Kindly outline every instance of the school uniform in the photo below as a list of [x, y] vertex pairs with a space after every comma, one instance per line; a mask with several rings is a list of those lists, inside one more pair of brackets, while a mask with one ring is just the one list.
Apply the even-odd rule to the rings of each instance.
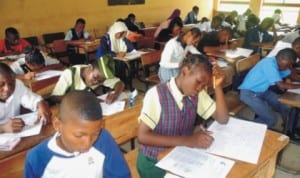
[[22, 53], [24, 49], [28, 46], [30, 46], [30, 43], [28, 42], [24, 39], [20, 38], [19, 41], [20, 42], [16, 45], [8, 47], [7, 44], [7, 43], [6, 39], [4, 39], [0, 40], [0, 53], [7, 55], [9, 55], [15, 52], [20, 53]]
[[15, 89], [11, 96], [4, 102], [0, 102], [0, 111], [1, 109], [0, 116], [0, 124], [4, 124], [5, 123], [11, 118], [20, 114], [20, 107], [22, 106], [33, 111], [37, 111], [37, 106], [40, 101], [42, 101], [42, 97], [30, 91], [20, 80], [16, 79], [15, 84]]
[[267, 32], [268, 31], [263, 31], [258, 28], [260, 27], [256, 27], [249, 29], [246, 33], [245, 39], [244, 41], [243, 48], [252, 49], [253, 51], [253, 53], [255, 53], [259, 52], [259, 48], [260, 47], [251, 45], [252, 41], [253, 42], [261, 43], [272, 42], [273, 38], [274, 37]]
[[[175, 78], [173, 78], [167, 83], [163, 83], [156, 86], [147, 91], [143, 103], [141, 114], [138, 119], [144, 123], [156, 133], [161, 135], [176, 136], [192, 135], [196, 117], [196, 114], [207, 120], [216, 110], [216, 105], [213, 99], [203, 90], [197, 96], [189, 97], [183, 95], [178, 88], [175, 82]], [[139, 173], [141, 177], [161, 177], [166, 173], [155, 166], [158, 154], [168, 148], [166, 147], [160, 147], [147, 145], [140, 143], [139, 146], [139, 152], [137, 166]]]
[[86, 65], [76, 65], [64, 70], [61, 75], [58, 81], [53, 90], [51, 95], [56, 96], [60, 96], [64, 95], [68, 92], [72, 91], [73, 90], [86, 90], [91, 91], [89, 90], [94, 89], [100, 85], [111, 88], [113, 89], [116, 84], [121, 80], [119, 78], [113, 77], [105, 80], [103, 83], [96, 86], [91, 86], [93, 87], [89, 88], [81, 77], [80, 72], [82, 69], [83, 68], [88, 66]]
[[197, 18], [197, 14], [193, 11], [192, 11], [188, 13], [184, 20], [184, 24], [194, 24], [198, 22]]
[[265, 58], [258, 62], [249, 72], [244, 79], [243, 83], [239, 86], [240, 92], [240, 99], [246, 104], [255, 112], [257, 116], [255, 119], [256, 122], [267, 124], [269, 128], [276, 123], [276, 115], [270, 107], [276, 110], [281, 114], [282, 118], [285, 118], [288, 113], [288, 107], [280, 103], [278, 99], [280, 95], [270, 90], [270, 86], [275, 86], [277, 82], [283, 81], [283, 79], [291, 74], [291, 71], [288, 69], [280, 71], [278, 64], [275, 57], [271, 57], [269, 58]]
[[127, 164], [118, 146], [107, 130], [102, 129], [100, 134], [98, 138], [91, 148], [87, 152], [83, 153], [76, 152], [72, 153], [67, 152], [59, 147], [57, 143], [56, 139], [58, 135], [57, 133], [51, 138], [44, 141], [35, 147], [27, 154], [25, 163], [24, 178], [33, 178], [48, 177], [63, 178], [67, 177], [74, 178], [99, 178], [103, 177], [116, 178], [130, 178], [130, 172]]
[[88, 32], [84, 31], [82, 32], [84, 33], [77, 33], [75, 29], [73, 28], [71, 28], [67, 33], [64, 40], [75, 40], [84, 39], [88, 39], [90, 35], [89, 34]]
[[180, 64], [186, 56], [188, 52], [192, 53], [193, 54], [200, 54], [200, 53], [194, 46], [190, 45], [185, 45], [181, 43], [181, 40], [182, 36], [178, 36], [173, 38], [167, 42], [161, 56], [160, 66], [158, 74], [161, 82], [163, 83], [168, 81], [172, 77], [176, 77], [179, 73], [180, 69], [179, 66]]

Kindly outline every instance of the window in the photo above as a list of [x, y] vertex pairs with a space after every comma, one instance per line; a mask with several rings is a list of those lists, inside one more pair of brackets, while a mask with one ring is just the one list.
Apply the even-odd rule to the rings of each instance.
[[241, 14], [245, 12], [248, 7], [249, 9], [249, 4], [250, 0], [221, 0], [218, 8], [218, 11], [226, 12], [230, 12], [234, 10], [235, 10], [239, 13], [237, 14]]

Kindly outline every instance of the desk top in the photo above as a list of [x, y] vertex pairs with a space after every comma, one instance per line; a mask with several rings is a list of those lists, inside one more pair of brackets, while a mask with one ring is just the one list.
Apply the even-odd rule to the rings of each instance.
[[282, 103], [293, 107], [297, 107], [300, 108], [300, 94], [288, 92], [284, 92], [286, 93], [282, 94], [278, 100]]
[[[267, 162], [275, 155], [276, 156], [280, 150], [281, 150], [288, 144], [289, 140], [289, 138], [279, 133], [269, 130], [267, 130], [263, 144], [258, 162], [257, 164], [252, 164], [240, 161], [236, 161], [233, 167], [227, 176], [227, 178], [246, 177], [253, 177], [258, 169], [263, 165], [268, 163]], [[159, 159], [162, 159], [167, 153], [171, 151], [171, 149], [169, 149], [159, 155]], [[280, 138], [286, 138], [281, 140]]]
[[79, 50], [78, 50], [80, 54], [85, 54], [87, 52], [93, 52], [97, 51], [97, 50], [100, 45], [100, 41], [98, 38], [97, 40], [86, 42], [82, 42], [78, 44]]

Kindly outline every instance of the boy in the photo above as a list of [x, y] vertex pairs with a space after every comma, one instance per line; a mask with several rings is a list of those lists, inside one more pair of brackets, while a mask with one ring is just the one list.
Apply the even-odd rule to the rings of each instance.
[[3, 63], [0, 63], [0, 111], [1, 109], [0, 116], [0, 133], [7, 132], [20, 132], [25, 125], [23, 120], [19, 118], [13, 118], [20, 114], [20, 110], [21, 106], [34, 111], [38, 111], [39, 118], [45, 118], [46, 120], [50, 120], [51, 114], [47, 104], [43, 101], [42, 97], [36, 94], [31, 92], [21, 81], [15, 78], [15, 74], [10, 68], [10, 67]]
[[[224, 75], [221, 69], [216, 65], [212, 66], [205, 55], [193, 54], [182, 61], [179, 75], [175, 78], [172, 78], [169, 82], [160, 84], [150, 89], [146, 94], [141, 114], [139, 118], [138, 140], [140, 144], [137, 163], [137, 168], [141, 177], [146, 178], [150, 178], [154, 177], [159, 178], [164, 176], [166, 172], [154, 166], [157, 162], [159, 153], [170, 147], [179, 146], [185, 146], [201, 148], [208, 148], [212, 143], [213, 139], [207, 131], [201, 131], [193, 132], [197, 113], [202, 118], [207, 119], [211, 116], [220, 123], [227, 123], [228, 119], [228, 110], [224, 98], [224, 94], [222, 88], [222, 83], [224, 79]], [[204, 89], [210, 82], [211, 82], [212, 72], [214, 79], [216, 102], [213, 101]]]
[[61, 101], [62, 97], [67, 93], [73, 90], [86, 90], [94, 92], [96, 91], [96, 95], [98, 90], [101, 85], [114, 89], [114, 92], [110, 92], [106, 99], [106, 103], [111, 103], [115, 101], [123, 90], [125, 85], [119, 79], [114, 76], [112, 72], [108, 66], [109, 58], [107, 57], [101, 57], [100, 59], [95, 61], [91, 64], [87, 65], [76, 65], [64, 70], [51, 94], [52, 95], [49, 100], [56, 103]]
[[54, 117], [53, 126], [57, 133], [51, 138], [44, 141], [32, 149], [27, 155], [25, 163], [25, 170], [24, 177], [27, 178], [51, 177], [60, 178], [64, 177], [77, 178], [81, 178], [85, 177], [90, 178], [97, 178], [106, 177], [112, 178], [116, 177], [129, 178], [130, 174], [128, 167], [122, 154], [119, 148], [108, 131], [103, 128], [102, 111], [100, 106], [96, 98], [92, 93], [84, 91], [74, 91], [67, 94], [62, 101], [57, 117]]
[[272, 108], [278, 111], [283, 119], [287, 117], [288, 111], [288, 107], [278, 101], [280, 94], [271, 89], [276, 87], [280, 90], [300, 88], [300, 84], [288, 83], [284, 81], [284, 78], [288, 77], [296, 81], [300, 81], [300, 77], [290, 71], [291, 67], [295, 63], [297, 56], [294, 50], [290, 48], [286, 48], [281, 50], [280, 50], [276, 56], [263, 59], [254, 66], [249, 72], [242, 83], [239, 87], [240, 91], [240, 99], [246, 104], [254, 111], [257, 116], [254, 121], [257, 122], [266, 124], [268, 127], [272, 127], [277, 121], [276, 116], [272, 109]]

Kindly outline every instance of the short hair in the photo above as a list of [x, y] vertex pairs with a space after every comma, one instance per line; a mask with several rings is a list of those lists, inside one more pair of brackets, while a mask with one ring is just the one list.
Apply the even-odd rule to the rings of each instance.
[[26, 47], [23, 51], [25, 54], [25, 61], [30, 64], [36, 64], [43, 65], [45, 64], [45, 60], [44, 57], [41, 53], [39, 49], [32, 46], [30, 46]]
[[300, 45], [300, 36], [296, 38], [292, 43], [292, 47], [297, 46], [295, 45]]
[[192, 10], [195, 11], [199, 11], [199, 7], [197, 6], [193, 6]]
[[283, 13], [282, 12], [280, 9], [276, 9], [275, 8], [274, 13], [279, 14]]
[[68, 93], [68, 94], [63, 97], [61, 104], [59, 108], [59, 112], [58, 113], [60, 117], [60, 119], [65, 120], [69, 119], [67, 118], [63, 118], [62, 115], [65, 112], [75, 112], [79, 117], [79, 118], [83, 120], [94, 121], [102, 119], [102, 110], [98, 100], [97, 99], [95, 95], [90, 92], [86, 91], [81, 91], [75, 90]]
[[5, 35], [8, 36], [10, 34], [18, 38], [19, 38], [19, 33], [16, 28], [12, 27], [9, 27], [5, 29]]
[[295, 51], [291, 48], [285, 48], [281, 50], [277, 53], [276, 57], [277, 59], [280, 55], [281, 56], [283, 60], [292, 60], [293, 63], [296, 62], [297, 58], [297, 55]]
[[179, 17], [175, 17], [170, 23], [168, 29], [171, 30], [173, 29], [175, 25], [178, 25], [179, 27], [183, 27], [183, 22], [181, 18]]
[[228, 33], [232, 38], [233, 34], [233, 30], [229, 27], [224, 27], [222, 28], [221, 28], [220, 32], [224, 32]]
[[201, 36], [202, 34], [199, 28], [195, 27], [192, 28], [186, 32], [191, 32], [191, 34], [195, 37]]
[[128, 14], [127, 18], [135, 18], [136, 17], [135, 14], [131, 13], [129, 14]]
[[221, 25], [223, 20], [223, 18], [221, 16], [217, 15], [218, 16], [215, 16], [212, 18], [212, 22], [217, 23]]
[[76, 20], [76, 24], [80, 23], [85, 24], [86, 23], [84, 19], [83, 18], [79, 18]]
[[206, 71], [211, 72], [212, 72], [212, 65], [209, 60], [208, 57], [202, 54], [193, 54], [188, 56], [181, 62], [180, 69], [181, 67], [181, 69], [186, 66], [190, 69], [194, 68], [193, 67], [198, 65], [201, 64], [203, 65]]
[[12, 76], [13, 77], [17, 76], [16, 75], [13, 71], [8, 65], [4, 63], [0, 63], [0, 75], [6, 75], [7, 74]]

